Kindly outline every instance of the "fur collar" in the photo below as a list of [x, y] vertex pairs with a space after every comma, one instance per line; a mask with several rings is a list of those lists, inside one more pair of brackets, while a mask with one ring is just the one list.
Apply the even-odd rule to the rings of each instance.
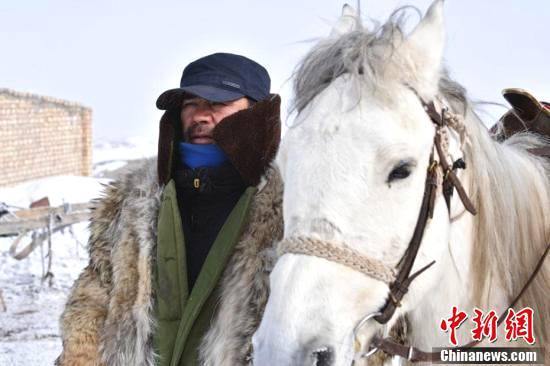
[[[249, 186], [257, 185], [275, 156], [280, 140], [281, 129], [280, 112], [280, 96], [273, 94], [268, 99], [256, 103], [250, 108], [238, 112], [224, 119], [214, 128], [213, 137], [216, 143], [222, 148], [245, 182]], [[158, 175], [159, 183], [166, 184], [172, 176], [176, 166], [175, 162], [177, 149], [177, 144], [181, 139], [182, 134], [179, 113], [179, 109], [172, 109], [165, 112], [160, 121], [158, 153]]]

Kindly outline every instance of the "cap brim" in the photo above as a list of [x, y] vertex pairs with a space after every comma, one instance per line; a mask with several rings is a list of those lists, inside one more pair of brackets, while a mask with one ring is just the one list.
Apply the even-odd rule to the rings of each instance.
[[156, 104], [158, 109], [165, 110], [181, 106], [182, 99], [190, 97], [197, 96], [213, 102], [226, 102], [238, 99], [245, 96], [243, 94], [238, 92], [230, 91], [206, 85], [195, 85], [167, 90], [158, 97]]

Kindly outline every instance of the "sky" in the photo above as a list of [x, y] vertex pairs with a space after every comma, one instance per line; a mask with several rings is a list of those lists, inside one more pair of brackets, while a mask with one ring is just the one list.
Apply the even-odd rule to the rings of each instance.
[[[272, 92], [282, 94], [284, 118], [292, 95], [291, 78], [294, 68], [316, 41], [328, 35], [345, 2], [337, 0], [265, 1], [254, 0], [210, 1], [72, 0], [0, 0], [0, 87], [39, 94], [78, 102], [93, 109], [93, 139], [114, 141], [139, 136], [157, 140], [158, 121], [162, 113], [154, 107], [156, 99], [164, 90], [178, 87], [183, 68], [191, 61], [213, 52], [229, 52], [243, 54], [266, 66], [272, 78]], [[520, 87], [531, 91], [538, 99], [550, 101], [550, 44], [547, 25], [550, 18], [550, 4], [548, 0], [446, 0], [445, 7], [446, 44], [445, 61], [452, 77], [466, 87], [472, 99], [507, 104], [501, 96], [501, 89], [508, 87]], [[396, 7], [412, 4], [424, 14], [431, 0], [363, 0], [360, 5], [363, 18], [384, 21]], [[506, 111], [503, 107], [492, 107], [483, 117], [488, 124]], [[417, 22], [417, 16], [411, 11], [410, 24]]]

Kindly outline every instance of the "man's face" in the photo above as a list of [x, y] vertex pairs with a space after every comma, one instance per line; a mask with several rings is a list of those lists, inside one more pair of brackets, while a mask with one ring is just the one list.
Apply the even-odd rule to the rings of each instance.
[[239, 111], [248, 108], [249, 104], [248, 100], [244, 97], [233, 101], [225, 102], [212, 102], [198, 97], [183, 100], [180, 117], [182, 125], [184, 141], [193, 144], [210, 144], [214, 143], [212, 136], [213, 129], [222, 119]]

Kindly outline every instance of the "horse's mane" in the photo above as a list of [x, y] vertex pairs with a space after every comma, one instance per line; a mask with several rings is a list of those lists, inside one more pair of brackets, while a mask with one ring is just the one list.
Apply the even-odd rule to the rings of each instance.
[[[527, 149], [550, 146], [550, 142], [528, 133], [515, 135], [503, 143], [494, 141], [476, 114], [464, 88], [450, 78], [444, 71], [439, 83], [439, 94], [452, 105], [454, 112], [464, 116], [469, 142], [464, 149], [465, 159], [468, 165], [469, 183], [469, 192], [479, 212], [474, 221], [473, 243], [471, 265], [473, 276], [473, 294], [472, 303], [486, 309], [494, 305], [490, 303], [489, 296], [496, 286], [502, 286], [506, 292], [507, 301], [511, 300], [522, 288], [550, 240], [550, 165], [548, 161], [530, 154]], [[387, 22], [369, 32], [360, 25], [356, 29], [339, 37], [331, 37], [321, 41], [311, 50], [297, 67], [294, 76], [294, 97], [292, 109], [299, 113], [336, 78], [345, 73], [350, 74], [352, 79], [372, 86], [382, 92], [391, 92], [391, 87], [385, 85], [384, 69], [391, 63], [393, 70], [409, 70], [405, 66], [406, 60], [398, 55], [399, 43], [405, 39], [403, 28], [405, 9], [398, 9]], [[548, 319], [550, 315], [550, 303], [547, 298], [550, 285], [550, 267], [546, 263], [515, 309], [529, 305], [536, 310], [534, 322], [539, 344], [544, 344], [549, 340]]]
[[[466, 160], [469, 164], [469, 192], [479, 211], [474, 221], [474, 229], [471, 266], [473, 275], [473, 303], [486, 309], [492, 306], [489, 297], [494, 285], [502, 286], [505, 290], [508, 302], [517, 295], [530, 276], [550, 239], [550, 165], [548, 161], [529, 153], [527, 149], [550, 146], [550, 142], [532, 134], [526, 133], [515, 135], [501, 144], [492, 139], [487, 130], [470, 107], [464, 119], [469, 136], [470, 143], [465, 146], [464, 152]], [[548, 299], [548, 290], [550, 286], [550, 267], [547, 262], [521, 299], [515, 310], [528, 305], [536, 310], [534, 321], [538, 330], [539, 342], [545, 344], [549, 336], [548, 318], [550, 314], [550, 303]]]

